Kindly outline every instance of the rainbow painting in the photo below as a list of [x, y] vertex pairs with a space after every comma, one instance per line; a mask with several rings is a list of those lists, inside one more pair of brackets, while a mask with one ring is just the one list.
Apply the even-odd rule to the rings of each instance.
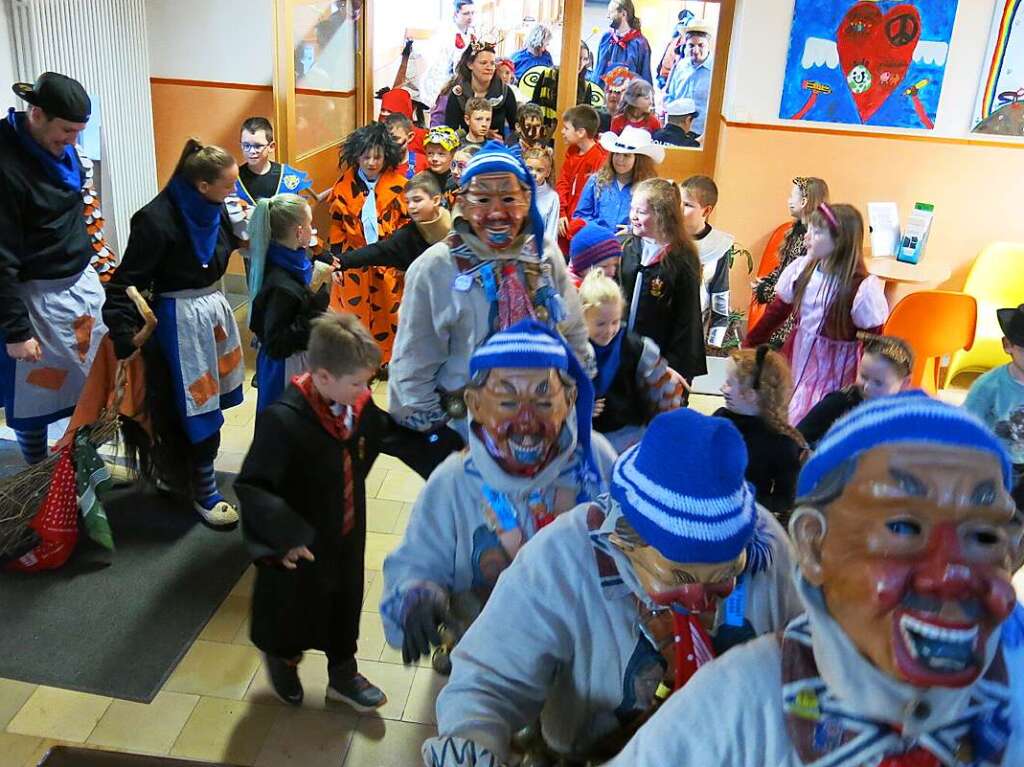
[[985, 61], [985, 67], [974, 114], [972, 132], [981, 134], [1024, 137], [1024, 0], [999, 0], [995, 9], [989, 45]]

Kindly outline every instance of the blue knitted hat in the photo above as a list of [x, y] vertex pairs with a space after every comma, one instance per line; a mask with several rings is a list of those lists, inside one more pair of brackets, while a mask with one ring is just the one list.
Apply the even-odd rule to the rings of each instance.
[[531, 195], [529, 216], [539, 253], [544, 251], [544, 222], [537, 207], [535, 182], [532, 174], [521, 160], [501, 143], [495, 140], [490, 140], [470, 159], [460, 177], [460, 187], [465, 190], [473, 178], [479, 175], [499, 173], [510, 173], [528, 187]]
[[587, 269], [611, 258], [622, 258], [622, 247], [612, 230], [598, 224], [590, 222], [575, 234], [570, 242], [570, 260], [573, 271], [578, 275], [583, 274]]
[[615, 464], [611, 484], [611, 495], [619, 504], [626, 518], [641, 537], [667, 558], [675, 562], [716, 563], [729, 561], [738, 556], [753, 541], [757, 516], [754, 496], [745, 478], [748, 459], [745, 443], [737, 428], [727, 419], [703, 415], [685, 408], [659, 415], [651, 421], [641, 441], [621, 455]]
[[797, 496], [802, 498], [813, 492], [824, 477], [845, 461], [877, 446], [902, 443], [925, 443], [981, 450], [995, 455], [1002, 465], [1004, 484], [1009, 492], [1012, 485], [1012, 466], [1005, 448], [985, 424], [967, 411], [932, 398], [919, 389], [876, 399], [862, 404], [840, 419], [831, 427], [801, 471], [798, 481]]
[[567, 372], [574, 379], [577, 389], [576, 403], [577, 441], [584, 451], [588, 465], [594, 476], [598, 475], [591, 449], [591, 424], [594, 396], [593, 385], [571, 349], [557, 332], [536, 320], [528, 319], [519, 322], [502, 331], [495, 333], [472, 354], [470, 361], [470, 375], [475, 377], [478, 372], [499, 368], [552, 368]]

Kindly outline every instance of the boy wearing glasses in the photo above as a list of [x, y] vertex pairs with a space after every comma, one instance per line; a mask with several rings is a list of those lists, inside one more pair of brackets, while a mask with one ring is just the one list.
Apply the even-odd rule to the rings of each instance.
[[283, 193], [308, 194], [312, 197], [311, 202], [316, 202], [316, 196], [312, 189], [312, 181], [306, 172], [275, 162], [271, 159], [275, 146], [273, 126], [269, 120], [263, 117], [255, 116], [245, 120], [241, 127], [241, 147], [245, 163], [240, 165], [236, 193], [246, 204], [253, 205], [259, 200]]

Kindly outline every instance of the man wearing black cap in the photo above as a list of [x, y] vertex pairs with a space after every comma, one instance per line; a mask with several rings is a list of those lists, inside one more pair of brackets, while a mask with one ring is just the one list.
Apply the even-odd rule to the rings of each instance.
[[16, 83], [12, 91], [30, 105], [24, 113], [11, 109], [0, 125], [0, 333], [4, 344], [0, 354], [0, 394], [8, 423], [15, 431], [27, 462], [36, 463], [46, 456], [46, 425], [71, 414], [105, 330], [101, 317], [104, 292], [96, 271], [89, 266], [96, 253], [86, 220], [86, 171], [75, 145], [91, 114], [91, 100], [80, 83], [63, 75], [47, 71], [34, 84]]

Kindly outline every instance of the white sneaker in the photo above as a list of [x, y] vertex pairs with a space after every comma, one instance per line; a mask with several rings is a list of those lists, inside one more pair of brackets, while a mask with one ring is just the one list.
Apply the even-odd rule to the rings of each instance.
[[194, 500], [193, 505], [195, 510], [201, 517], [205, 523], [214, 528], [225, 528], [237, 524], [239, 520], [238, 512], [231, 504], [226, 501], [221, 501], [215, 504], [209, 510]]

